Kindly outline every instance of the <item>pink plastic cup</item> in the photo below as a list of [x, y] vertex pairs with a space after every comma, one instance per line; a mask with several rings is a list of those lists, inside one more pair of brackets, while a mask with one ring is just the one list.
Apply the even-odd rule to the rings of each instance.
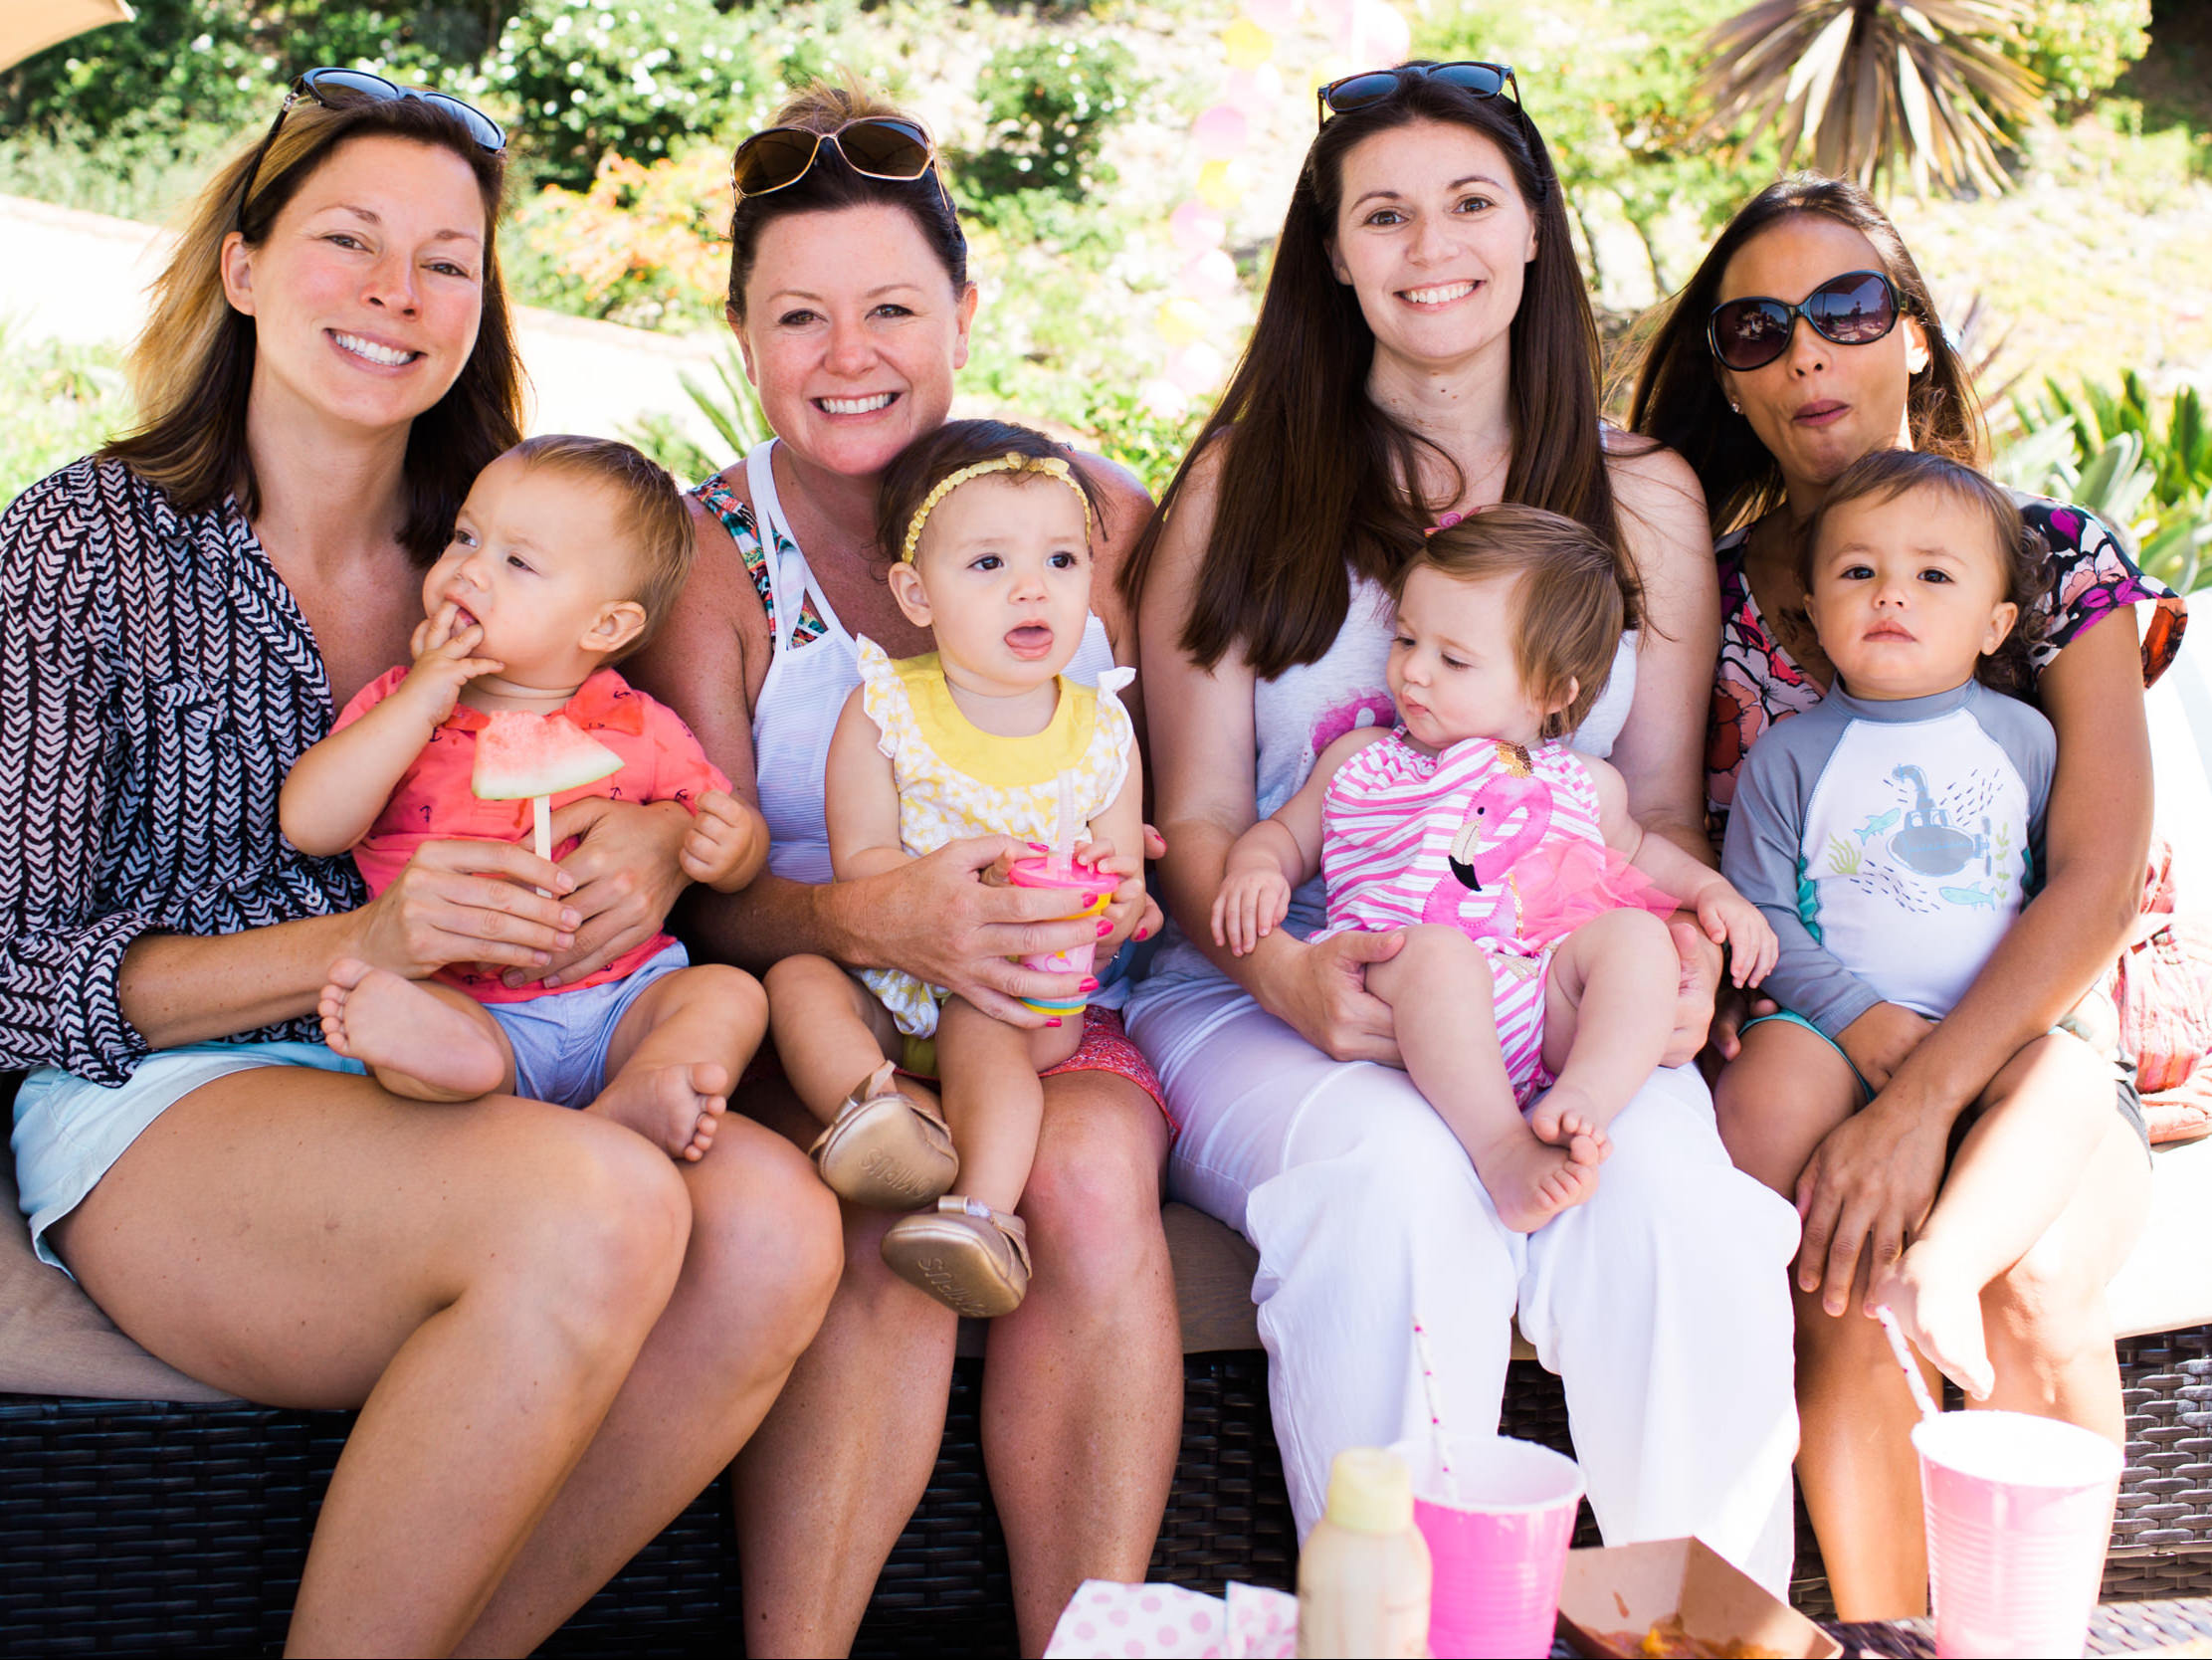
[[1448, 1484], [1438, 1466], [1433, 1438], [1400, 1441], [1394, 1448], [1412, 1471], [1416, 1522], [1431, 1553], [1433, 1579], [1428, 1643], [1431, 1656], [1542, 1657], [1550, 1654], [1566, 1557], [1585, 1484], [1576, 1463], [1553, 1450], [1508, 1437], [1462, 1437], [1448, 1441], [1453, 1480]]
[[1942, 1657], [2009, 1655], [2080, 1656], [2098, 1597], [2122, 1462], [2118, 1448], [2091, 1431], [2063, 1422], [2004, 1411], [1948, 1412], [1913, 1428], [1923, 1492], [1936, 1651]]
[[[1071, 918], [1098, 916], [1104, 912], [1121, 879], [1077, 865], [1056, 869], [1050, 857], [1039, 857], [1016, 861], [1009, 869], [1009, 882], [1015, 887], [1062, 890], [1082, 896], [1081, 909], [1069, 913]], [[1025, 955], [1018, 960], [1023, 967], [1045, 972], [1091, 975], [1095, 960], [1095, 940], [1059, 953]], [[1080, 993], [1066, 999], [1020, 999], [1027, 1008], [1061, 1016], [1079, 1013], [1088, 1005], [1088, 994]]]

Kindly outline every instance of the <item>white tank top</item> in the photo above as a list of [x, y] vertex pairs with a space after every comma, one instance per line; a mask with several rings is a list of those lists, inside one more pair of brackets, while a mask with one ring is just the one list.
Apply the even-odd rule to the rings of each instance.
[[[1254, 692], [1256, 804], [1259, 817], [1271, 816], [1305, 783], [1322, 749], [1358, 726], [1394, 726], [1396, 717], [1385, 674], [1393, 621], [1391, 602], [1382, 586], [1354, 572], [1345, 622], [1326, 652], [1312, 663], [1292, 666], [1274, 679], [1256, 681]], [[1621, 638], [1606, 687], [1569, 742], [1575, 750], [1602, 758], [1610, 753], [1633, 703], [1639, 633], [1631, 630]], [[1216, 972], [1209, 960], [1170, 925], [1150, 968], [1146, 986]], [[1295, 892], [1285, 927], [1303, 938], [1322, 924], [1326, 889], [1318, 874]]]
[[[772, 642], [771, 665], [752, 713], [752, 733], [759, 804], [770, 834], [769, 869], [786, 879], [817, 884], [832, 881], [824, 802], [826, 758], [834, 728], [851, 692], [861, 684], [857, 643], [829, 605], [792, 533], [777, 495], [770, 459], [775, 440], [769, 438], [745, 457], [750, 508], [736, 503], [716, 477], [695, 492], [715, 515], [736, 544], [767, 610]], [[1067, 675], [1092, 687], [1115, 662], [1102, 622], [1093, 614]]]

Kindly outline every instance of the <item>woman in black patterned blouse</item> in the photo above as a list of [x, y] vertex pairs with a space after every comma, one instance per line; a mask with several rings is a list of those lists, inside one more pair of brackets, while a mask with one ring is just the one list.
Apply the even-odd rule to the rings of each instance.
[[179, 244], [134, 362], [145, 428], [26, 491], [0, 523], [0, 1066], [28, 1068], [12, 1137], [24, 1207], [41, 1254], [68, 1267], [126, 1332], [179, 1368], [256, 1401], [363, 1410], [323, 1506], [290, 1631], [294, 1648], [334, 1653], [526, 1652], [688, 1503], [747, 1438], [819, 1322], [840, 1266], [836, 1206], [794, 1147], [734, 1117], [708, 1159], [680, 1168], [644, 1140], [596, 1117], [501, 1097], [456, 1107], [394, 1101], [315, 1041], [314, 998], [332, 958], [351, 953], [413, 978], [455, 959], [503, 963], [518, 975], [579, 977], [655, 930], [675, 895], [683, 808], [579, 802], [557, 832], [584, 840], [558, 867], [507, 844], [434, 842], [372, 903], [348, 860], [303, 857], [280, 838], [276, 792], [286, 769], [359, 687], [405, 654], [421, 580], [476, 470], [514, 440], [519, 378], [493, 243], [503, 166], [499, 129], [453, 102], [366, 93], [310, 75], [261, 147], [214, 179]]

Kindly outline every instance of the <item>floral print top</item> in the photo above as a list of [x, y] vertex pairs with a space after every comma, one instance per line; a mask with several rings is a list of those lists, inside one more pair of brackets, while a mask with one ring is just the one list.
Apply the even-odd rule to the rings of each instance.
[[[2063, 648], [2123, 605], [2155, 601], [2141, 642], [2144, 687], [2162, 675], [2179, 649], [2186, 624], [2186, 602], [2159, 581], [2142, 573], [2105, 523], [2084, 509], [2036, 497], [2016, 495], [2025, 518], [2049, 548], [2044, 593], [2034, 609], [2039, 638], [2030, 655], [2038, 676]], [[1723, 536], [1716, 546], [1722, 606], [1722, 636], [1708, 734], [1707, 761], [1708, 829], [1716, 846], [1724, 831], [1738, 768], [1754, 740], [1773, 723], [1803, 712], [1820, 702], [1824, 692], [1787, 654], [1754, 600], [1743, 566], [1744, 530]]]

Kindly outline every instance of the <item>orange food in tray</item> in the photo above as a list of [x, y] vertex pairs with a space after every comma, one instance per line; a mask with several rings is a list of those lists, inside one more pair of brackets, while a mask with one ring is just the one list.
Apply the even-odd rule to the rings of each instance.
[[1622, 1631], [1604, 1633], [1604, 1640], [1617, 1654], [1649, 1657], [1653, 1660], [1789, 1660], [1781, 1651], [1738, 1640], [1717, 1644], [1686, 1632], [1678, 1612], [1653, 1623], [1644, 1634]]

